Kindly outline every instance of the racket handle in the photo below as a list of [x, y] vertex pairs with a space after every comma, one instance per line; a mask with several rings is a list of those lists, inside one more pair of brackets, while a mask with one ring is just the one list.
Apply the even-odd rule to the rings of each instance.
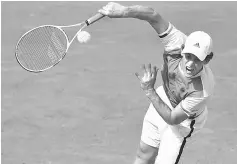
[[86, 20], [85, 22], [87, 25], [88, 26], [99, 20], [105, 16], [106, 15], [103, 15], [99, 13], [97, 13], [97, 14]]

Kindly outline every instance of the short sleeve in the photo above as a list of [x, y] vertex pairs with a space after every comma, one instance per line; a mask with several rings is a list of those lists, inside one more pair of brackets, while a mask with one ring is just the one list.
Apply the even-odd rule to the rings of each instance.
[[179, 105], [184, 112], [189, 116], [187, 117], [194, 117], [199, 115], [204, 109], [206, 105], [207, 99], [207, 97], [186, 97], [185, 99], [181, 101]]
[[169, 52], [181, 49], [181, 48], [184, 44], [186, 40], [187, 36], [183, 33], [177, 29], [170, 23], [169, 22], [169, 26], [168, 29], [164, 32], [160, 34], [157, 35], [159, 36], [161, 41], [164, 46], [164, 50], [167, 52]]

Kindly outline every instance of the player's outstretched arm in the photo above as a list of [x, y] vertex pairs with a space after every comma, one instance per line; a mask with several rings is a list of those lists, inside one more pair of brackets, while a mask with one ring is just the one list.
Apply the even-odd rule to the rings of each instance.
[[118, 3], [111, 2], [109, 3], [101, 9], [98, 12], [111, 18], [134, 18], [142, 20], [149, 22], [158, 34], [160, 34], [164, 32], [168, 29], [169, 23], [169, 22], [162, 18], [160, 14], [152, 9], [151, 7], [147, 7], [138, 5], [130, 6], [124, 6]]

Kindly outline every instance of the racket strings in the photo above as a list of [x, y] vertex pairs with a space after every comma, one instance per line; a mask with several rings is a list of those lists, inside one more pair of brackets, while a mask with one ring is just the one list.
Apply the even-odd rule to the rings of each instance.
[[51, 26], [44, 26], [33, 30], [27, 34], [19, 41], [16, 52], [17, 58], [20, 64], [25, 68], [32, 71], [42, 71], [51, 67], [59, 62], [65, 55], [67, 48], [67, 42], [68, 44], [67, 38], [63, 32], [59, 29], [55, 27]]
[[[34, 33], [30, 33], [24, 37], [25, 38], [21, 40], [21, 44], [19, 44], [18, 50], [18, 59], [25, 64], [28, 69], [36, 70], [39, 69], [39, 70], [45, 67], [47, 64], [44, 60], [44, 62], [40, 59], [44, 59], [48, 56], [46, 56], [43, 48], [47, 45], [44, 44], [47, 43], [43, 41], [42, 38], [44, 35], [45, 34], [41, 35], [39, 30], [35, 30]], [[39, 52], [43, 52], [41, 56], [36, 54], [39, 54]], [[34, 46], [34, 45], [38, 45], [39, 46]], [[40, 36], [42, 37], [39, 37]]]
[[[40, 69], [38, 70], [40, 70], [46, 67], [50, 64], [48, 61], [43, 59], [47, 59], [47, 55], [44, 48], [47, 46], [45, 40], [47, 38], [44, 33], [40, 34], [42, 33], [38, 30], [36, 30], [35, 33], [33, 33], [27, 37], [25, 38], [26, 42], [27, 43], [22, 42], [22, 47], [23, 47], [22, 51], [22, 55], [18, 55], [24, 57], [25, 65], [26, 63], [27, 68], [34, 70]], [[34, 46], [37, 45], [39, 46]], [[46, 38], [43, 38], [44, 37]]]

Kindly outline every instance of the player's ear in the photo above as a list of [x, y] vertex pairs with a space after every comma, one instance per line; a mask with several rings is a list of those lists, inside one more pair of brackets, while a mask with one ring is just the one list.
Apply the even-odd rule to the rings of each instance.
[[181, 50], [183, 50], [185, 46], [183, 43], [181, 46]]
[[204, 61], [204, 64], [208, 64], [212, 58], [213, 58], [214, 54], [212, 51], [209, 55], [207, 55]]

